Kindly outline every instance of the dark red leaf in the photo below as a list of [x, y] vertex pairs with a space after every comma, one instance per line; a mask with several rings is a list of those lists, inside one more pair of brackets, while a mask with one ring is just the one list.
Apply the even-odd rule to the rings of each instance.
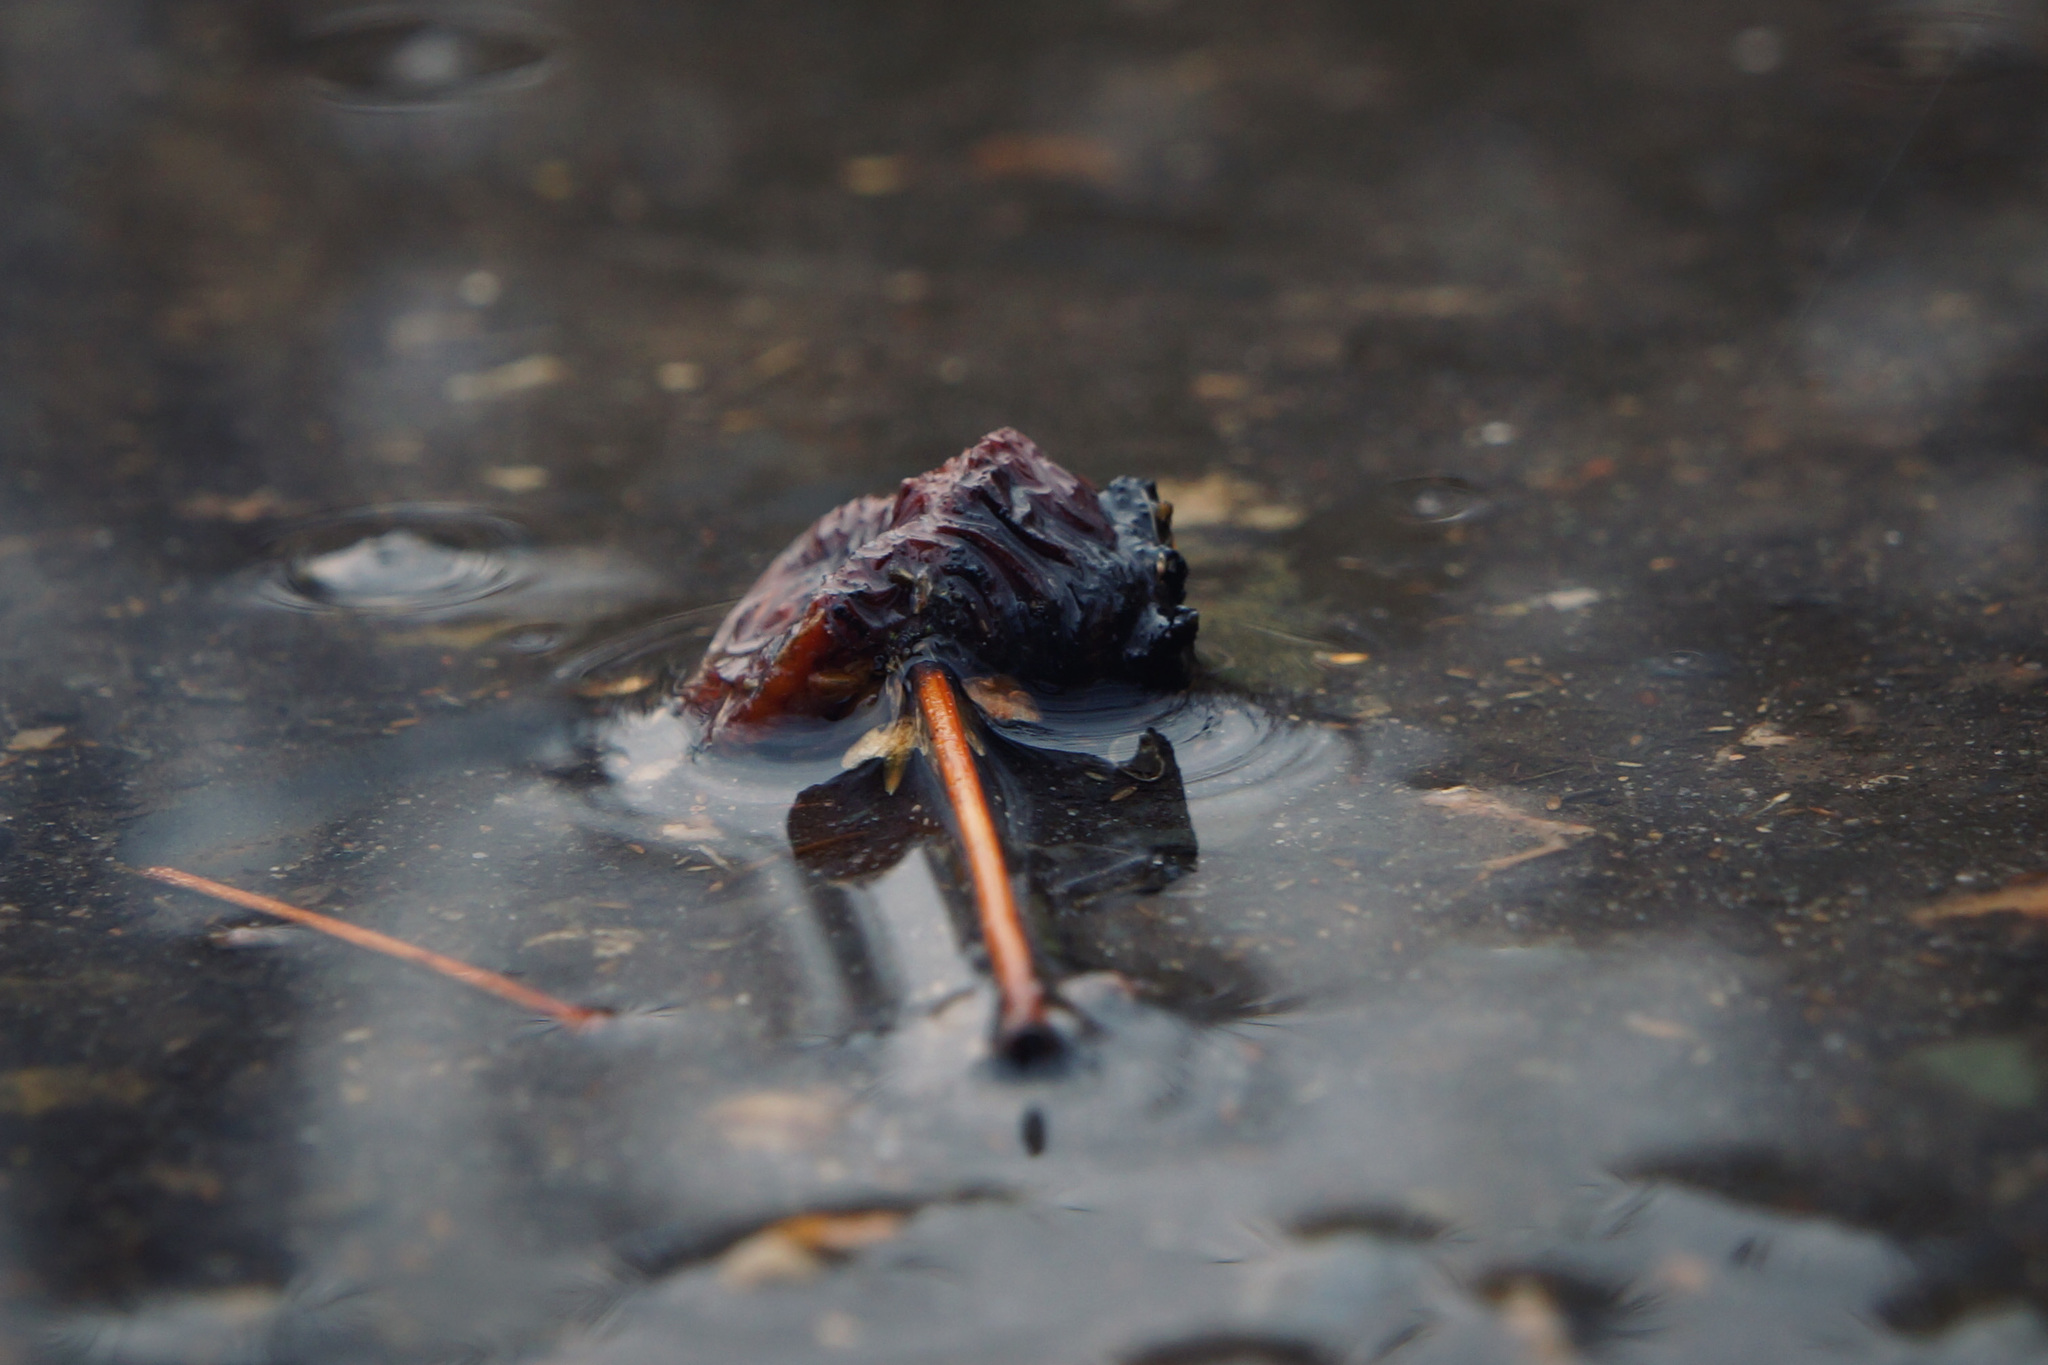
[[834, 719], [850, 713], [910, 663], [930, 658], [966, 674], [1005, 674], [1023, 683], [1057, 687], [1115, 680], [1171, 690], [1186, 685], [1197, 614], [1182, 604], [1187, 566], [1170, 544], [1169, 514], [1149, 481], [1120, 477], [1101, 492], [1050, 460], [1023, 434], [1004, 428], [931, 473], [905, 481], [893, 497], [862, 497], [828, 513], [779, 555], [721, 626], [704, 661], [682, 690], [684, 704], [706, 716], [708, 738], [759, 728], [787, 715]]

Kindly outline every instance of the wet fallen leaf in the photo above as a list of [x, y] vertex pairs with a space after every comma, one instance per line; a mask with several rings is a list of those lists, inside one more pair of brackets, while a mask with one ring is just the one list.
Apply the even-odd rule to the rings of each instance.
[[1482, 877], [1569, 848], [1572, 842], [1596, 832], [1589, 826], [1545, 819], [1527, 814], [1497, 798], [1469, 787], [1457, 786], [1427, 793], [1422, 803], [1460, 814], [1479, 816], [1522, 827], [1542, 838], [1540, 844], [1521, 852], [1490, 859], [1482, 864]]
[[783, 1219], [735, 1243], [719, 1260], [718, 1279], [730, 1288], [749, 1289], [772, 1283], [801, 1281], [815, 1275], [831, 1261], [897, 1237], [908, 1215], [899, 1210], [861, 1210], [857, 1211], [802, 1214]]
[[547, 486], [551, 475], [545, 467], [536, 465], [490, 466], [480, 471], [480, 479], [489, 486], [508, 493], [525, 493], [537, 491]]
[[988, 137], [974, 145], [970, 154], [977, 173], [988, 178], [1039, 178], [1076, 181], [1106, 186], [1115, 183], [1122, 171], [1122, 162], [1115, 148], [1100, 139], [1070, 134], [1005, 134]]
[[562, 382], [567, 376], [567, 369], [560, 359], [552, 355], [536, 354], [483, 371], [451, 375], [443, 387], [450, 402], [460, 403], [487, 401]]
[[1683, 1042], [1697, 1041], [1698, 1034], [1692, 1028], [1682, 1023], [1636, 1012], [1630, 1012], [1624, 1016], [1623, 1023], [1632, 1031], [1642, 1035], [1666, 1041]]
[[177, 507], [180, 516], [194, 520], [224, 520], [238, 525], [273, 517], [296, 515], [304, 510], [304, 505], [286, 501], [271, 489], [260, 489], [246, 495], [236, 497], [215, 493], [204, 493], [185, 499]]
[[0, 1073], [0, 1112], [13, 1113], [32, 1118], [53, 1110], [99, 1104], [135, 1106], [149, 1094], [150, 1084], [138, 1074], [123, 1069], [101, 1072], [84, 1067], [31, 1067]]
[[[1955, 676], [1947, 689], [1952, 692], [1965, 692], [1974, 688], [1988, 686], [2013, 691], [2029, 689], [2048, 683], [2048, 669], [2041, 661], [2024, 661], [1998, 660], [1962, 668]], [[1987, 614], [1996, 614], [1996, 608], [1986, 608]]]
[[1252, 391], [1252, 384], [1249, 376], [1235, 372], [1213, 371], [1197, 374], [1190, 384], [1190, 393], [1199, 400], [1216, 402], [1236, 402], [1249, 397]]
[[621, 677], [588, 679], [578, 684], [575, 690], [576, 695], [588, 698], [608, 698], [626, 696], [644, 691], [653, 686], [658, 680], [654, 675], [640, 674], [630, 674]]
[[705, 376], [703, 365], [694, 362], [680, 361], [669, 361], [659, 365], [656, 372], [656, 382], [665, 392], [693, 392], [703, 387]]
[[777, 1230], [811, 1250], [831, 1255], [845, 1255], [897, 1237], [908, 1216], [900, 1209], [878, 1209], [846, 1212], [811, 1213], [796, 1216], [775, 1225]]
[[803, 364], [809, 352], [809, 341], [799, 338], [784, 341], [769, 347], [754, 358], [751, 365], [752, 372], [762, 380], [774, 379], [793, 371]]
[[593, 928], [590, 932], [593, 958], [601, 960], [625, 956], [635, 951], [644, 936], [641, 931], [623, 928]]
[[850, 157], [841, 162], [839, 178], [842, 188], [853, 194], [866, 197], [877, 197], [895, 194], [907, 188], [912, 177], [909, 159], [901, 155], [870, 154]]
[[1561, 1308], [1543, 1284], [1533, 1278], [1516, 1278], [1500, 1290], [1496, 1304], [1503, 1330], [1522, 1350], [1524, 1359], [1536, 1365], [1572, 1365], [1578, 1358], [1572, 1344], [1569, 1323]]
[[2027, 917], [2048, 919], [2048, 874], [2036, 873], [2017, 879], [1993, 891], [1950, 896], [1914, 912], [1911, 917], [1915, 923], [1927, 924], [1955, 918], [1964, 918], [1996, 913], [2016, 913]]

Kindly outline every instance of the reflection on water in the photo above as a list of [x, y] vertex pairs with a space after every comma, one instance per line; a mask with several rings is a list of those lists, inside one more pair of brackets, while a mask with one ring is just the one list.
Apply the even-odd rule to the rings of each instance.
[[[1064, 10], [918, 6], [180, 7], [16, 4], [0, 23], [0, 340], [0, 1358], [33, 1362], [811, 1361], [2018, 1361], [2048, 1356], [2048, 1024], [2041, 991], [2043, 517], [2044, 113], [2039, 16], [2023, 4], [1298, 6], [1259, 20], [1189, 0]], [[839, 766], [869, 716], [758, 761], [701, 761], [665, 699], [734, 594], [810, 518], [1014, 422], [1096, 474], [1172, 479], [1213, 672], [1185, 699], [1062, 695], [997, 738], [1055, 755], [1011, 796], [1041, 843], [1039, 916], [1081, 1031], [1068, 1068], [1021, 1076], [986, 1064], [989, 1005], [944, 839], [906, 815], [885, 859], [834, 861], [809, 846], [898, 816]], [[133, 877], [160, 862], [288, 898], [619, 1012], [608, 1028], [565, 1033], [437, 977]], [[1134, 793], [1170, 753], [1180, 798]], [[1034, 792], [1099, 788], [1102, 799], [1027, 810]]]

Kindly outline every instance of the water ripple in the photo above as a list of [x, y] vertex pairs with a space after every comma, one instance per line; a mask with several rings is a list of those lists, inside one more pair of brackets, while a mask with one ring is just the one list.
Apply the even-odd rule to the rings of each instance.
[[531, 574], [524, 530], [507, 520], [471, 509], [427, 504], [372, 509], [305, 525], [285, 535], [273, 548], [275, 563], [256, 589], [259, 597], [271, 604], [304, 611], [346, 611], [382, 615], [429, 615], [472, 603], [524, 584]]

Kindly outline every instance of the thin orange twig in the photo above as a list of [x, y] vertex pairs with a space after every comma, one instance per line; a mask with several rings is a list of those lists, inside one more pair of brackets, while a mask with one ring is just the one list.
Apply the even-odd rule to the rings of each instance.
[[1000, 841], [970, 746], [958, 694], [949, 673], [936, 665], [924, 664], [913, 670], [912, 681], [934, 760], [953, 810], [974, 888], [980, 925], [999, 999], [997, 1045], [1007, 1053], [1046, 1036], [1048, 997], [1037, 973]]
[[571, 1029], [582, 1028], [608, 1017], [608, 1011], [571, 1004], [499, 974], [353, 923], [171, 867], [157, 866], [141, 869], [142, 874], [156, 880], [303, 925], [367, 949], [416, 964], [549, 1017]]

